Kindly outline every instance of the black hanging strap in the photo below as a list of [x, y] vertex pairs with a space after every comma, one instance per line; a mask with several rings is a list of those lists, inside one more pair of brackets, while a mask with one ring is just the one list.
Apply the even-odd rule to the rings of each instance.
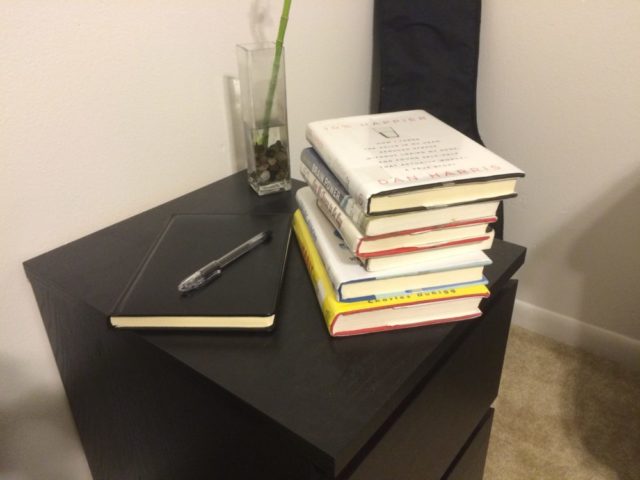
[[[374, 25], [374, 45], [375, 51], [374, 74], [374, 91], [373, 108], [379, 112], [418, 109], [424, 109], [476, 141], [482, 143], [478, 130], [476, 114], [476, 95], [481, 7], [481, 0], [375, 0]], [[503, 215], [501, 203], [499, 211], [499, 220], [494, 226], [497, 238], [503, 238]]]

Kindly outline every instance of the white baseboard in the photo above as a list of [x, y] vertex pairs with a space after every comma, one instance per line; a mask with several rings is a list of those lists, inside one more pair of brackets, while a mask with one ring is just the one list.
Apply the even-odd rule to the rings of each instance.
[[610, 359], [636, 371], [640, 371], [640, 341], [599, 327], [581, 322], [577, 319], [553, 312], [522, 301], [517, 300], [514, 307], [512, 323], [565, 344], [577, 347], [600, 356]]

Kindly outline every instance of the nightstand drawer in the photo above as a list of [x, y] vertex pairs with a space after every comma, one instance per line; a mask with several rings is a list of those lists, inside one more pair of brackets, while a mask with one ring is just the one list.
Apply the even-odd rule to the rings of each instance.
[[355, 480], [385, 480], [397, 479], [410, 480], [441, 479], [447, 472], [453, 458], [457, 458], [472, 434], [488, 411], [497, 394], [517, 285], [517, 281], [511, 279], [490, 304], [488, 311], [478, 322], [476, 326], [444, 360], [439, 370], [430, 378], [426, 379], [360, 453], [354, 465], [347, 468], [353, 475], [344, 477]]
[[449, 472], [445, 475], [444, 480], [481, 480], [483, 477], [487, 451], [493, 418], [494, 410], [492, 407], [482, 420], [461, 452], [459, 456], [453, 463]]

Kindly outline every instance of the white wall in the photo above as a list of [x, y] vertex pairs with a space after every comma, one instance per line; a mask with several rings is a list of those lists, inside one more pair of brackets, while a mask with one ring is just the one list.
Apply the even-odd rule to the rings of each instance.
[[[99, 0], [0, 1], [0, 237], [0, 477], [4, 479], [84, 479], [89, 476], [37, 308], [20, 262], [211, 182], [238, 169], [233, 153], [228, 116], [227, 78], [236, 74], [235, 44], [275, 38], [282, 4], [281, 0], [135, 0]], [[295, 159], [304, 145], [303, 125], [314, 119], [369, 111], [372, 17], [372, 1], [294, 0], [285, 42], [292, 155]]]
[[[226, 77], [236, 74], [234, 46], [261, 36], [275, 38], [280, 1], [214, 0], [15, 1], [0, 2], [0, 278], [0, 477], [15, 480], [43, 478], [85, 479], [88, 473], [42, 324], [21, 266], [22, 261], [236, 171], [227, 112]], [[572, 325], [574, 335], [607, 335], [633, 355], [640, 337], [637, 294], [640, 271], [640, 218], [637, 213], [640, 197], [640, 5], [636, 0], [484, 1], [478, 101], [480, 129], [488, 146], [528, 171], [518, 199], [508, 202], [507, 238], [529, 247], [528, 261], [521, 273], [520, 308], [537, 310], [531, 326], [551, 333], [565, 330], [552, 325]], [[369, 108], [372, 0], [294, 0], [286, 43], [290, 129], [293, 157], [304, 147], [303, 127], [311, 119], [361, 113]]]
[[507, 203], [505, 237], [529, 248], [527, 262], [520, 275], [519, 307], [528, 327], [640, 367], [640, 213], [640, 5], [636, 0], [590, 1], [577, 0], [512, 2], [503, 0], [484, 0], [478, 91], [479, 126], [488, 147], [522, 167], [528, 175], [519, 188], [519, 199]]

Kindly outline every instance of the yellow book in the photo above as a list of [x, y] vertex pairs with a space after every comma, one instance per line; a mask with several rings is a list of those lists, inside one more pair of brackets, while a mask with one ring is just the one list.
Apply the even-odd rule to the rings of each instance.
[[478, 305], [482, 299], [489, 296], [489, 290], [482, 284], [472, 285], [459, 288], [451, 288], [352, 302], [339, 302], [308, 228], [300, 211], [296, 210], [292, 224], [306, 265], [316, 293], [330, 335], [339, 336], [354, 335], [471, 319], [482, 315]]

